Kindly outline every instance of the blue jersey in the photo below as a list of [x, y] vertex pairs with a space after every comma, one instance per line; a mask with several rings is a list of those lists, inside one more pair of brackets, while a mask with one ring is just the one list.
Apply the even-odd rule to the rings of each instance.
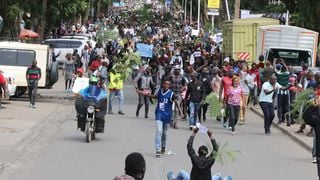
[[163, 89], [160, 89], [158, 92], [158, 103], [156, 108], [155, 113], [156, 120], [158, 120], [162, 121], [166, 123], [170, 123], [171, 121], [172, 113], [173, 95], [174, 93], [170, 90], [165, 91], [167, 92], [163, 92]]

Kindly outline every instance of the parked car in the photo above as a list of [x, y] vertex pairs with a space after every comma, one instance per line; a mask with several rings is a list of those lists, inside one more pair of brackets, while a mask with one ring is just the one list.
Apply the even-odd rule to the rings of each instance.
[[5, 72], [3, 72], [3, 74], [6, 80], [6, 90], [5, 88], [6, 94], [6, 99], [8, 99], [10, 97], [14, 96], [17, 88], [17, 84], [15, 82], [15, 76], [13, 74]]
[[45, 39], [45, 44], [47, 44], [53, 47], [54, 49], [55, 55], [59, 55], [56, 59], [60, 66], [61, 65], [62, 65], [66, 58], [65, 58], [68, 53], [70, 53], [72, 54], [74, 49], [77, 49], [79, 54], [80, 54], [82, 50], [87, 43], [88, 42], [94, 47], [96, 43], [95, 42], [91, 40], [81, 39], [47, 39], [46, 41]]
[[35, 44], [16, 42], [6, 42], [0, 42], [0, 68], [3, 72], [10, 73], [14, 73], [14, 80], [10, 74], [7, 75], [9, 82], [13, 80], [16, 84], [15, 96], [21, 96], [26, 92], [27, 88], [26, 72], [27, 68], [31, 65], [33, 60], [37, 59], [37, 66], [41, 69], [42, 75], [41, 79], [39, 80], [38, 87], [41, 88], [51, 88], [58, 80], [58, 62], [52, 62], [52, 58], [50, 55], [52, 54], [48, 45]]

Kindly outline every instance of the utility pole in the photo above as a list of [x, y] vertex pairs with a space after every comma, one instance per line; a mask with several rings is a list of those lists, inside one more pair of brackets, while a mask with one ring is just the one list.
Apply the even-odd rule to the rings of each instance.
[[230, 21], [230, 15], [228, 3], [228, 0], [225, 0], [226, 9], [227, 13], [228, 21]]
[[201, 0], [198, 0], [198, 17], [197, 24], [198, 22], [197, 26], [197, 30], [200, 32], [200, 4]]
[[190, 2], [190, 24], [192, 24], [192, 0]]
[[240, 3], [241, 0], [235, 0], [235, 2], [234, 9], [235, 7], [234, 12], [235, 10], [234, 15], [234, 19], [239, 19], [240, 17], [240, 5], [241, 1]]
[[184, 0], [184, 7], [185, 5], [184, 10], [184, 22], [186, 22], [187, 12], [187, 0]]

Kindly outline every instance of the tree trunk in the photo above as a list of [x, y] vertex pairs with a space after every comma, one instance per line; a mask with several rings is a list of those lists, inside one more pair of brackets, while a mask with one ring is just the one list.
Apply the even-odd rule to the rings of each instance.
[[39, 38], [42, 40], [44, 37], [46, 22], [46, 16], [47, 4], [47, 0], [43, 0], [42, 5], [41, 16], [39, 30], [38, 35], [39, 33]]
[[235, 0], [235, 2], [234, 9], [235, 7], [234, 12], [235, 10], [234, 15], [234, 19], [239, 19], [240, 17], [240, 1], [242, 0]]

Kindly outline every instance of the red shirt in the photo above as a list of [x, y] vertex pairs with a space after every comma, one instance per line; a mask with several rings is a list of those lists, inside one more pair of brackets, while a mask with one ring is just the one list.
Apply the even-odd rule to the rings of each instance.
[[264, 63], [260, 62], [259, 64], [258, 62], [257, 68], [264, 68], [265, 64], [264, 66]]
[[0, 84], [5, 84], [6, 82], [6, 80], [3, 74], [1, 72], [0, 75]]
[[222, 79], [224, 91], [224, 99], [227, 100], [227, 93], [229, 89], [232, 84], [232, 78], [231, 78], [227, 76]]

